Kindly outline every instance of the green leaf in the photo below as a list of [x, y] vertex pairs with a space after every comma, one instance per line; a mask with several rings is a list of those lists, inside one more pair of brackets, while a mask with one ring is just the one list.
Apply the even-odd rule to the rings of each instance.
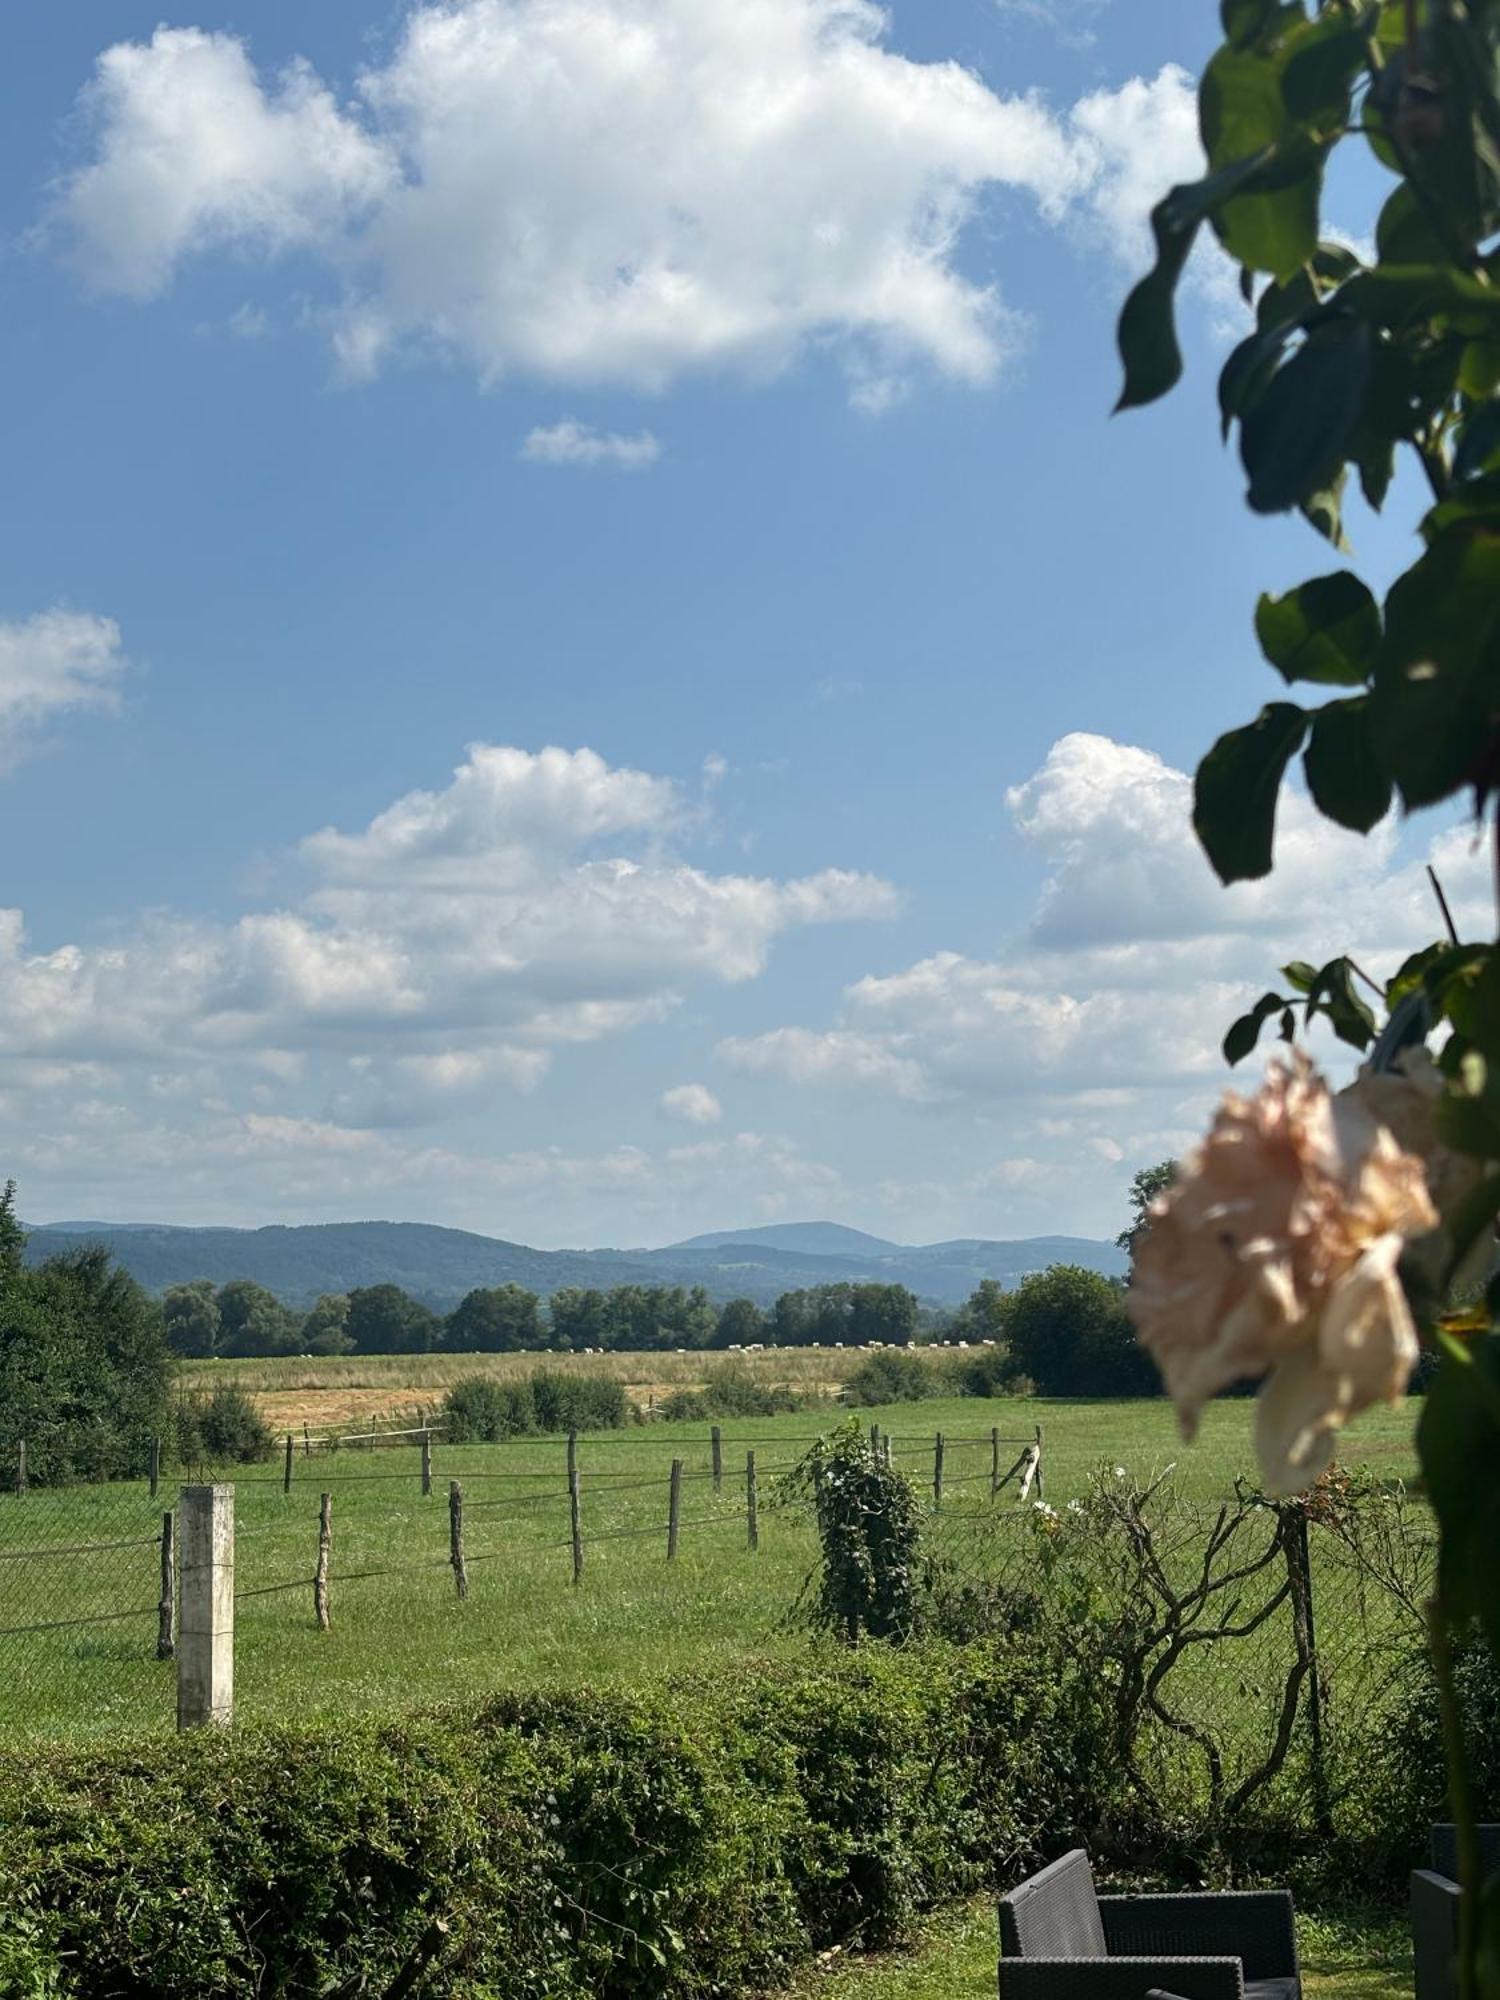
[[1369, 588], [1349, 570], [1308, 580], [1280, 597], [1262, 594], [1255, 613], [1255, 630], [1265, 658], [1290, 683], [1298, 681], [1350, 686], [1362, 684], [1371, 674], [1381, 635], [1379, 609]]
[[1500, 400], [1486, 403], [1465, 419], [1453, 461], [1454, 476], [1460, 480], [1467, 480], [1500, 468]]
[[1486, 1230], [1493, 1232], [1496, 1216], [1500, 1209], [1500, 1171], [1490, 1174], [1459, 1203], [1452, 1213], [1444, 1217], [1444, 1225], [1451, 1249], [1444, 1277], [1444, 1292], [1451, 1286], [1472, 1249]]
[[1403, 181], [1388, 197], [1377, 220], [1375, 240], [1379, 262], [1383, 265], [1433, 265], [1446, 261], [1447, 249], [1433, 227], [1429, 216], [1409, 183]]
[[1198, 182], [1175, 186], [1150, 214], [1157, 255], [1154, 267], [1132, 289], [1121, 312], [1116, 339], [1126, 375], [1115, 412], [1152, 402], [1168, 392], [1182, 375], [1182, 361], [1175, 328], [1175, 289], [1197, 232], [1206, 216], [1234, 189], [1244, 184], [1264, 165], [1267, 156], [1264, 150], [1223, 166]]
[[1381, 263], [1350, 278], [1339, 298], [1348, 311], [1371, 323], [1399, 330], [1418, 322], [1440, 317], [1463, 332], [1483, 336], [1500, 326], [1500, 290], [1482, 278], [1443, 263], [1398, 265]]
[[1222, 1051], [1227, 1064], [1234, 1066], [1255, 1048], [1263, 1025], [1270, 1017], [1284, 1009], [1287, 1003], [1283, 997], [1272, 992], [1266, 992], [1251, 1010], [1234, 1022], [1224, 1037]]
[[1500, 1426], [1494, 1410], [1500, 1399], [1500, 1343], [1493, 1334], [1479, 1334], [1465, 1343], [1446, 1342], [1443, 1358], [1425, 1396], [1418, 1426], [1418, 1450], [1427, 1490], [1439, 1523], [1439, 1594], [1450, 1621], [1479, 1615], [1492, 1648], [1500, 1652], [1500, 1567], [1492, 1558], [1500, 1542]]
[[1359, 420], [1372, 366], [1372, 340], [1368, 329], [1357, 322], [1341, 319], [1315, 329], [1241, 418], [1241, 455], [1249, 480], [1248, 503], [1255, 512], [1281, 512], [1328, 491], [1342, 463]]
[[1338, 824], [1360, 833], [1369, 832], [1391, 809], [1393, 781], [1378, 760], [1371, 733], [1369, 697], [1362, 695], [1325, 705], [1314, 714], [1303, 766], [1310, 792], [1318, 810]]
[[1288, 54], [1281, 78], [1282, 99], [1289, 116], [1300, 122], [1347, 122], [1353, 81], [1367, 61], [1367, 12], [1352, 17], [1330, 10], [1311, 25]]
[[1284, 281], [1313, 256], [1316, 248], [1322, 152], [1309, 144], [1283, 102], [1281, 82], [1285, 59], [1280, 51], [1229, 46], [1219, 49], [1204, 71], [1199, 98], [1200, 131], [1211, 167], [1217, 169], [1246, 156], [1274, 148], [1282, 171], [1222, 204], [1214, 213], [1214, 227], [1229, 254], [1243, 264]]
[[1308, 995], [1306, 1014], [1309, 1022], [1318, 1014], [1325, 1015], [1338, 1038], [1361, 1050], [1367, 1048], [1376, 1035], [1373, 1012], [1357, 990], [1351, 961], [1340, 956], [1321, 968]]
[[1221, 0], [1220, 15], [1225, 38], [1234, 48], [1249, 47], [1262, 36], [1280, 12], [1279, 0]]
[[1340, 285], [1364, 267], [1354, 253], [1339, 244], [1320, 242], [1310, 264], [1301, 268], [1285, 283], [1272, 282], [1263, 289], [1256, 308], [1257, 327], [1263, 331], [1277, 325], [1290, 327], [1327, 315], [1326, 287]]
[[1230, 354], [1220, 375], [1218, 389], [1222, 436], [1227, 439], [1232, 421], [1256, 401], [1280, 364], [1287, 344], [1296, 329], [1293, 324], [1275, 324], [1246, 338]]
[[1385, 605], [1385, 633], [1373, 689], [1371, 723], [1377, 758], [1392, 774], [1407, 808], [1435, 803], [1457, 791], [1471, 776], [1493, 735], [1500, 702], [1500, 531], [1459, 521], [1442, 532], [1416, 564], [1393, 584]]
[[1349, 545], [1342, 528], [1342, 500], [1346, 482], [1346, 469], [1341, 465], [1335, 474], [1320, 488], [1303, 496], [1298, 508], [1307, 521], [1341, 553], [1348, 553]]
[[1254, 723], [1220, 737], [1201, 763], [1196, 774], [1193, 824], [1214, 869], [1224, 883], [1263, 877], [1271, 870], [1277, 796], [1287, 764], [1302, 744], [1307, 728], [1306, 712], [1290, 703], [1268, 703]]
[[1296, 992], [1304, 995], [1311, 991], [1317, 979], [1317, 969], [1308, 961], [1292, 961], [1281, 968], [1284, 978], [1292, 985]]

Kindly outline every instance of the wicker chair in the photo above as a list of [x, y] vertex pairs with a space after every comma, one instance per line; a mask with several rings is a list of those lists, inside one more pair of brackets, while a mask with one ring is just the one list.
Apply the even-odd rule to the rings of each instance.
[[[1458, 1911], [1461, 1898], [1455, 1827], [1447, 1822], [1431, 1828], [1431, 1870], [1414, 1870], [1410, 1879], [1410, 1907], [1414, 1951], [1416, 2000], [1457, 2000], [1456, 1963]], [[1480, 1826], [1481, 1859], [1486, 1876], [1500, 1869], [1500, 1824]]]
[[1098, 1897], [1087, 1853], [1080, 1849], [1064, 1855], [1000, 1901], [1000, 1950], [1001, 2000], [1146, 2000], [1153, 1992], [1167, 2000], [1302, 2000], [1291, 1896], [1283, 1891]]

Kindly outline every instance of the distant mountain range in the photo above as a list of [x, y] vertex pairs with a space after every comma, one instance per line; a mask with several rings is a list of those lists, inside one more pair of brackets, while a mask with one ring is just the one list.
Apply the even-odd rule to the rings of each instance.
[[370, 1221], [247, 1229], [86, 1221], [31, 1227], [27, 1256], [34, 1262], [86, 1242], [101, 1243], [152, 1292], [196, 1278], [255, 1280], [295, 1307], [306, 1307], [320, 1294], [384, 1282], [396, 1283], [437, 1310], [447, 1310], [472, 1288], [515, 1282], [545, 1296], [566, 1286], [607, 1287], [625, 1283], [702, 1285], [716, 1301], [746, 1295], [766, 1305], [782, 1292], [829, 1282], [901, 1283], [930, 1305], [957, 1305], [986, 1277], [1010, 1286], [1053, 1263], [1075, 1263], [1111, 1275], [1124, 1275], [1127, 1259], [1113, 1244], [1061, 1235], [1002, 1241], [969, 1238], [912, 1247], [827, 1222], [795, 1223], [701, 1235], [660, 1249], [547, 1251], [438, 1225]]

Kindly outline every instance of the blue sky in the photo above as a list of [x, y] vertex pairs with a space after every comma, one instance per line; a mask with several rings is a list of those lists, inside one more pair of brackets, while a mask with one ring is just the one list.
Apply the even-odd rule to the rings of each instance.
[[[1276, 885], [1219, 896], [1189, 841], [1184, 770], [1275, 690], [1249, 633], [1254, 594], [1331, 565], [1305, 527], [1250, 521], [1212, 416], [1213, 380], [1239, 311], [1210, 256], [1189, 274], [1186, 390], [1153, 411], [1112, 422], [1114, 312], [1144, 253], [1145, 207], [1195, 165], [1190, 74], [1213, 45], [1209, 0], [931, 0], [879, 14], [854, 0], [453, 0], [443, 7], [188, 6], [81, 4], [15, 9], [0, 124], [6, 533], [0, 541], [0, 805], [12, 916], [0, 938], [0, 1138], [28, 1216], [253, 1222], [381, 1215], [449, 1222], [546, 1244], [655, 1242], [730, 1223], [825, 1215], [905, 1239], [1118, 1228], [1130, 1171], [1186, 1143], [1221, 1081], [1214, 1048], [1224, 1022], [1288, 952], [1317, 959], [1349, 943], [1384, 963], [1432, 928], [1416, 865], [1433, 830], [1348, 842], [1293, 808]], [[1400, 561], [1418, 496], [1398, 486], [1385, 523], [1354, 520], [1360, 564], [1378, 579]], [[1358, 239], [1379, 189], [1372, 171], [1338, 187], [1339, 221]], [[1465, 836], [1437, 834], [1456, 898], [1479, 894]]]

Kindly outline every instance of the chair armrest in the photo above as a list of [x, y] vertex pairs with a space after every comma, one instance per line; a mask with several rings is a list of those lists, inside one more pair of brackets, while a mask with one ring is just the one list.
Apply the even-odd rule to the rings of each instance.
[[1134, 1957], [1043, 1959], [1020, 1957], [1001, 1960], [999, 1971], [999, 2000], [1141, 2000], [1153, 1988], [1168, 1990], [1176, 2000], [1245, 2000], [1241, 1962], [1235, 1957]]
[[1410, 1909], [1417, 2000], [1457, 2000], [1456, 1958], [1458, 1913], [1462, 1894], [1457, 1884], [1436, 1872], [1418, 1869], [1410, 1876]]
[[1099, 1906], [1109, 1954], [1232, 1955], [1242, 1960], [1245, 1980], [1299, 1976], [1293, 1904], [1289, 1891], [1248, 1891], [1099, 1897]]

